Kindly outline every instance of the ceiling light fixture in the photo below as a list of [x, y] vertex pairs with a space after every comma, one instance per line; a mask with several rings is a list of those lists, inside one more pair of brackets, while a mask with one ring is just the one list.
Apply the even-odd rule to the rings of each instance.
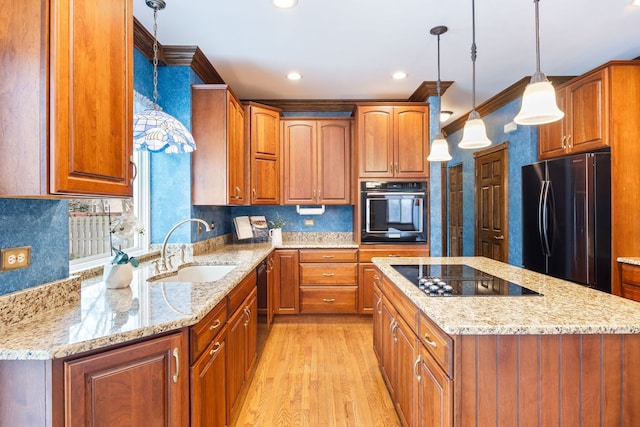
[[298, 4], [297, 0], [272, 0], [272, 2], [276, 7], [285, 9], [294, 7]]
[[633, 6], [640, 7], [640, 0], [632, 0], [631, 5]]
[[[432, 143], [430, 153], [426, 160], [433, 162], [439, 162], [452, 160], [452, 158], [449, 152], [447, 140], [443, 136], [441, 129], [440, 120], [438, 123], [438, 131]], [[430, 34], [437, 36], [437, 52], [438, 66], [437, 73], [438, 71], [437, 82], [438, 104], [438, 112], [441, 116], [441, 89], [440, 66], [440, 35], [445, 33], [449, 29], [445, 26], [436, 26], [430, 30]]]
[[291, 72], [286, 75], [286, 77], [290, 80], [299, 80], [303, 77], [302, 76], [300, 73], [296, 72]]
[[392, 78], [396, 80], [400, 80], [405, 78], [408, 76], [407, 73], [406, 73], [402, 71], [398, 71], [392, 74]]
[[440, 112], [440, 122], [444, 123], [445, 122], [453, 115], [453, 112], [451, 111], [446, 111], [446, 110]]
[[520, 112], [515, 116], [514, 121], [516, 124], [527, 125], [539, 125], [554, 122], [563, 118], [565, 114], [557, 107], [556, 94], [552, 84], [540, 70], [540, 52], [539, 29], [539, 0], [534, 0], [535, 8], [536, 57], [536, 71], [532, 77], [524, 92]]
[[486, 134], [486, 128], [482, 119], [475, 109], [476, 105], [475, 86], [476, 79], [475, 74], [475, 65], [477, 54], [477, 48], [475, 40], [475, 0], [472, 0], [472, 44], [471, 48], [472, 70], [472, 109], [464, 126], [462, 139], [458, 145], [462, 149], [472, 149], [483, 148], [492, 145]]
[[196, 149], [196, 144], [191, 134], [182, 123], [172, 116], [160, 110], [158, 104], [158, 70], [157, 12], [165, 8], [166, 4], [164, 0], [146, 0], [146, 5], [154, 10], [154, 21], [153, 34], [154, 38], [153, 49], [153, 92], [154, 108], [146, 110], [134, 115], [134, 149], [142, 151], [173, 153], [182, 153], [191, 152]]

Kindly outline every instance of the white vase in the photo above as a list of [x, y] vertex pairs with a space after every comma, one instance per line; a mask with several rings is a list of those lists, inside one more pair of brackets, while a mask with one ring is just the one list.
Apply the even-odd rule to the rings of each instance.
[[103, 278], [105, 284], [108, 289], [119, 289], [128, 287], [132, 281], [133, 277], [133, 268], [130, 263], [122, 264], [109, 264], [104, 265]]
[[271, 237], [272, 245], [281, 245], [282, 243], [282, 229], [280, 228], [276, 228], [274, 229], [270, 229], [269, 232], [269, 236]]

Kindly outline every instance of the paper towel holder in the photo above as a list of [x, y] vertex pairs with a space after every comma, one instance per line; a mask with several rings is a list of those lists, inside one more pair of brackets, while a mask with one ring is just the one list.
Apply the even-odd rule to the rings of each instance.
[[300, 215], [322, 215], [325, 211], [325, 205], [316, 206], [310, 207], [303, 207], [300, 205], [296, 205], [296, 212]]

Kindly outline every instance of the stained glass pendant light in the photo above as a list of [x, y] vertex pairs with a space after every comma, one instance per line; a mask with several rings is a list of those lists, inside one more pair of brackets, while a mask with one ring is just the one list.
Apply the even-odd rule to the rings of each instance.
[[472, 70], [472, 109], [464, 126], [462, 139], [457, 146], [464, 149], [474, 149], [483, 148], [491, 145], [491, 141], [487, 138], [485, 124], [476, 110], [475, 87], [475, 65], [477, 54], [477, 49], [475, 39], [475, 0], [472, 0], [472, 44], [471, 48]]
[[540, 70], [540, 52], [539, 29], [539, 0], [534, 0], [535, 8], [536, 48], [536, 71], [531, 78], [530, 83], [526, 86], [522, 101], [521, 109], [514, 119], [515, 124], [528, 125], [539, 125], [553, 122], [564, 118], [564, 113], [557, 107], [556, 94], [552, 84]]
[[165, 8], [166, 4], [165, 0], [146, 0], [146, 5], [154, 10], [154, 25], [153, 30], [154, 34], [153, 53], [153, 88], [154, 109], [149, 109], [134, 115], [134, 149], [153, 152], [180, 153], [193, 152], [197, 147], [191, 134], [184, 125], [172, 116], [160, 110], [158, 106], [158, 70], [157, 12]]
[[[441, 130], [441, 123], [438, 119], [438, 131], [432, 143], [430, 153], [426, 160], [433, 162], [439, 161], [439, 162], [452, 160], [452, 158], [449, 152], [447, 140], [444, 137]], [[438, 104], [438, 118], [441, 114], [441, 89], [440, 66], [440, 35], [445, 33], [448, 29], [446, 26], [436, 26], [430, 30], [430, 34], [437, 36], [437, 48], [438, 70], [437, 68], [438, 75], [437, 82]]]

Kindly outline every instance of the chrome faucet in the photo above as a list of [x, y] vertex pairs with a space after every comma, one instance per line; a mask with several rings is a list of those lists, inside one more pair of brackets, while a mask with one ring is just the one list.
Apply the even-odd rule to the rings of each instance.
[[212, 230], [216, 225], [212, 222], [210, 226], [206, 221], [198, 218], [189, 218], [179, 222], [169, 230], [164, 239], [161, 250], [160, 267], [161, 271], [167, 271], [166, 254], [166, 248], [169, 238], [174, 231], [181, 225], [188, 222], [197, 222], [203, 224], [207, 232]]

